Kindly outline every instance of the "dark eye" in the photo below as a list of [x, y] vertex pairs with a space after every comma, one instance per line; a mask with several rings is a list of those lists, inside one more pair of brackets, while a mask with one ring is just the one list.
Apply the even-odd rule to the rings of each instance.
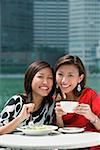
[[73, 75], [71, 74], [67, 75], [70, 77], [73, 77]]
[[59, 76], [63, 76], [63, 74], [62, 73], [58, 73]]
[[44, 77], [40, 75], [36, 76], [39, 78], [43, 78]]

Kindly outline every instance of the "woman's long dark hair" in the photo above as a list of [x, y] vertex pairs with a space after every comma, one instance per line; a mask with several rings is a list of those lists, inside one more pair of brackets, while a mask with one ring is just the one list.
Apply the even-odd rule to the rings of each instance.
[[81, 96], [79, 95], [83, 92], [82, 91], [84, 88], [86, 84], [86, 71], [84, 66], [81, 60], [78, 56], [66, 55], [64, 56], [59, 58], [55, 66], [55, 73], [56, 73], [60, 66], [65, 65], [74, 65], [78, 68], [79, 74], [79, 76], [83, 74], [84, 74], [84, 78], [83, 79], [80, 83], [81, 87], [81, 91], [79, 93], [77, 90], [77, 85], [73, 91], [76, 97], [77, 96]]
[[54, 91], [55, 86], [54, 81], [55, 83], [54, 78], [54, 73], [53, 69], [47, 62], [43, 61], [36, 61], [34, 62], [30, 65], [26, 71], [24, 81], [24, 86], [25, 92], [27, 96], [26, 103], [31, 102], [32, 98], [32, 86], [31, 88], [32, 81], [36, 73], [42, 69], [46, 68], [50, 68], [52, 72], [53, 76], [53, 86], [51, 91], [48, 96], [44, 97], [44, 99], [46, 99], [49, 103], [50, 101]]

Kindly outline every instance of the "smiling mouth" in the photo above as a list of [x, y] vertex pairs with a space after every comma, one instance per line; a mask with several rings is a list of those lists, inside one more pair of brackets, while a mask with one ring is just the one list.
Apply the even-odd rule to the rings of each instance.
[[61, 85], [61, 88], [69, 88], [71, 86], [69, 85], [65, 86], [67, 85]]
[[50, 88], [46, 87], [40, 87], [41, 90], [48, 90]]

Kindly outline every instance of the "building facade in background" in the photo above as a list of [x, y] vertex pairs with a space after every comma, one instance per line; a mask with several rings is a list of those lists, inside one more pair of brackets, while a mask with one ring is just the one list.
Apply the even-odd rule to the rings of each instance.
[[[99, 43], [100, 39], [100, 1], [98, 0], [69, 0], [69, 51], [71, 54], [78, 55], [83, 60], [86, 65], [87, 69], [91, 70], [98, 66], [97, 61], [98, 63], [98, 58], [99, 58], [100, 61], [100, 52], [99, 54], [98, 51], [99, 50], [96, 50], [100, 42]], [[98, 55], [97, 57], [97, 53], [98, 53]]]
[[42, 59], [47, 61], [53, 65], [58, 57], [61, 55], [63, 55], [65, 51], [68, 52], [68, 0], [16, 0], [7, 0], [3, 1], [3, 0], [1, 2], [1, 26], [2, 30], [1, 35], [1, 42], [2, 62], [1, 66], [3, 66], [1, 71], [10, 71], [14, 72], [14, 67], [15, 69], [15, 73], [16, 71], [15, 65], [19, 68], [18, 71], [23, 71], [24, 66], [30, 64], [33, 60], [38, 59]]
[[36, 57], [37, 58], [39, 58], [49, 62], [53, 66], [58, 58], [58, 57], [62, 56], [66, 51], [68, 54], [68, 18], [69, 20], [68, 13], [68, 0], [34, 0], [33, 5], [33, 47], [35, 51]]
[[1, 0], [1, 14], [0, 19], [1, 17], [0, 29], [1, 27], [0, 34], [0, 50], [2, 57], [0, 58], [1, 62], [1, 67], [3, 72], [23, 72], [27, 65], [36, 59], [42, 59], [47, 61], [53, 65], [59, 57], [65, 54], [69, 54], [78, 55], [82, 59], [85, 64], [86, 68], [90, 71], [94, 71], [94, 69], [100, 68], [100, 9], [100, 0]]
[[68, 51], [68, 0], [34, 0], [33, 9], [34, 12], [33, 17], [33, 27], [34, 35], [33, 33], [34, 38], [33, 39], [33, 43], [34, 49], [36, 49], [41, 46], [46, 46], [54, 48], [54, 47], [63, 50]]
[[17, 70], [18, 71], [23, 70], [23, 66], [27, 66], [26, 65], [29, 60], [31, 56], [31, 53], [30, 53], [33, 48], [33, 0], [2, 0], [0, 1], [1, 9], [1, 30], [0, 34], [1, 38], [1, 56], [2, 54], [1, 61], [1, 71], [6, 72], [8, 72], [12, 70], [13, 72]]

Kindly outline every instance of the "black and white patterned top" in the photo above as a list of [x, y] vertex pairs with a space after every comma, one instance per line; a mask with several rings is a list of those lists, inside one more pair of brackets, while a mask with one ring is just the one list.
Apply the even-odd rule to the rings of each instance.
[[[24, 101], [21, 95], [15, 95], [9, 99], [6, 103], [4, 107], [4, 108], [0, 114], [0, 124], [4, 125], [11, 121], [15, 118], [17, 117], [20, 112], [23, 106], [24, 102]], [[44, 101], [43, 102], [40, 108], [36, 111], [32, 113], [32, 118], [31, 118], [33, 122], [33, 124], [39, 125], [46, 124], [51, 124], [53, 123], [54, 115], [54, 109], [55, 103], [52, 99], [52, 103], [50, 104]], [[21, 126], [23, 125], [27, 125], [30, 120], [29, 119], [24, 121], [19, 125]]]

